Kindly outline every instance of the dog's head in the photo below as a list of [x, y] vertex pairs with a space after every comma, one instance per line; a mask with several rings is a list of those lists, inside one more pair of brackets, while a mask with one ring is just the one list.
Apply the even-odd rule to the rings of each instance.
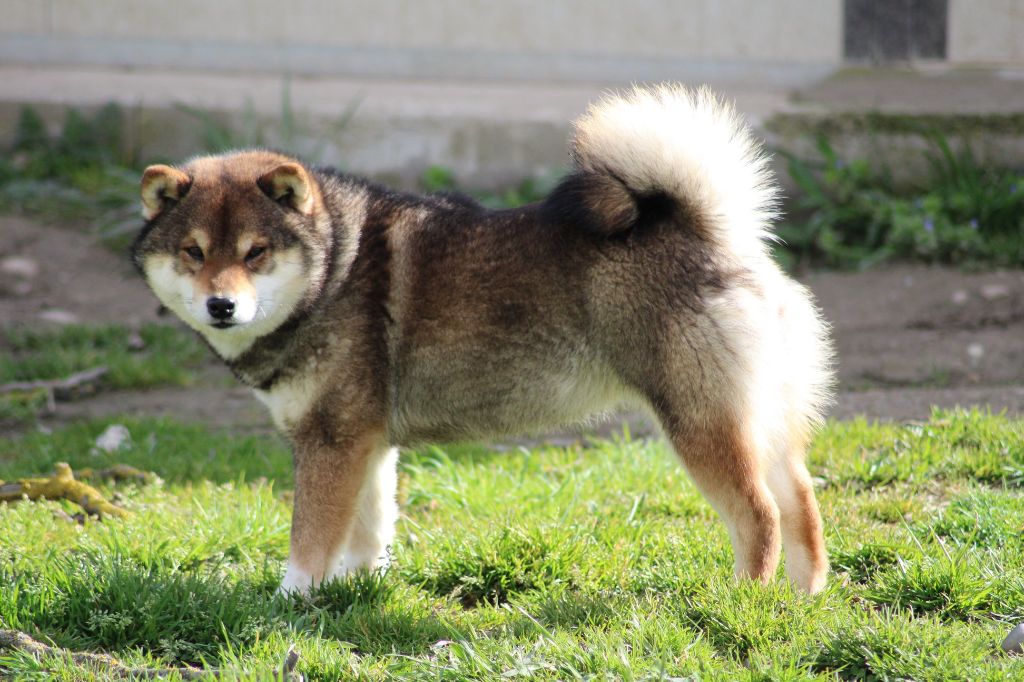
[[316, 292], [322, 282], [330, 240], [324, 220], [317, 217], [324, 212], [322, 198], [313, 174], [294, 159], [268, 152], [252, 151], [196, 159], [178, 168], [157, 164], [146, 169], [141, 180], [142, 212], [147, 222], [132, 248], [133, 260], [162, 303], [208, 339], [212, 346], [228, 359], [243, 352], [255, 339], [276, 329]]

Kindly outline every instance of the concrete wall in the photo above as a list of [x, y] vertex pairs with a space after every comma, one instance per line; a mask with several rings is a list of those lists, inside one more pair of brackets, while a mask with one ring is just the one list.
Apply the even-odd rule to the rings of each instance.
[[261, 0], [0, 0], [0, 59], [9, 63], [71, 63], [229, 70], [237, 69], [400, 77], [440, 76], [540, 80], [620, 80], [682, 78], [801, 80], [830, 71], [842, 60], [841, 0], [494, 0], [312, 0], [287, 3]]
[[949, 12], [948, 59], [954, 63], [999, 64], [1006, 63], [1024, 64], [1024, 0], [950, 0]]
[[[700, 80], [744, 82], [802, 83], [833, 71], [843, 60], [843, 0], [419, 0], [207, 0], [0, 0], [0, 62], [28, 64], [78, 64], [230, 71], [235, 70], [400, 78], [446, 77], [497, 80], [566, 81]], [[947, 59], [954, 64], [1024, 64], [1024, 0], [948, 0]]]

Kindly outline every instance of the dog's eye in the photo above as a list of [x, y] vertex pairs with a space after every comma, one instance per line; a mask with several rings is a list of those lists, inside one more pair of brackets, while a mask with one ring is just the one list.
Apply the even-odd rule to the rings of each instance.
[[266, 252], [266, 247], [262, 246], [253, 246], [248, 252], [245, 257], [245, 261], [254, 261]]
[[202, 262], [204, 258], [203, 250], [198, 246], [194, 245], [192, 246], [186, 247], [183, 249], [186, 254], [195, 261]]

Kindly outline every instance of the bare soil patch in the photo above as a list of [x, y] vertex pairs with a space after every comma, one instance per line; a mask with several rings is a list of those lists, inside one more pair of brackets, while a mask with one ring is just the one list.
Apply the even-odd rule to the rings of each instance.
[[[832, 414], [842, 419], [861, 414], [873, 419], [918, 420], [927, 416], [933, 405], [944, 407], [980, 405], [1017, 415], [1024, 414], [1024, 271], [966, 273], [955, 268], [899, 265], [860, 273], [815, 272], [802, 279], [813, 290], [834, 331], [841, 391]], [[134, 271], [126, 255], [114, 253], [98, 244], [83, 230], [57, 228], [17, 216], [1, 216], [0, 231], [0, 328], [16, 325], [44, 326], [76, 321], [87, 323], [115, 322], [132, 326], [157, 319], [157, 304]], [[77, 402], [58, 404], [56, 414], [43, 418], [42, 425], [51, 426], [82, 418], [114, 414], [165, 415], [226, 426], [270, 431], [270, 420], [246, 390], [234, 384], [227, 371], [212, 358], [195, 387], [138, 391], [107, 391]], [[635, 431], [646, 431], [643, 422], [630, 418]]]

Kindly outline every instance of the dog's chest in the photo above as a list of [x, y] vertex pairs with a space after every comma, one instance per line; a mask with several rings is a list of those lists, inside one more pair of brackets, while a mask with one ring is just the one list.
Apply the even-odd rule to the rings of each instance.
[[307, 413], [320, 394], [320, 382], [314, 378], [307, 375], [301, 375], [278, 383], [270, 390], [254, 389], [254, 394], [268, 409], [277, 428], [285, 432], [290, 431]]

